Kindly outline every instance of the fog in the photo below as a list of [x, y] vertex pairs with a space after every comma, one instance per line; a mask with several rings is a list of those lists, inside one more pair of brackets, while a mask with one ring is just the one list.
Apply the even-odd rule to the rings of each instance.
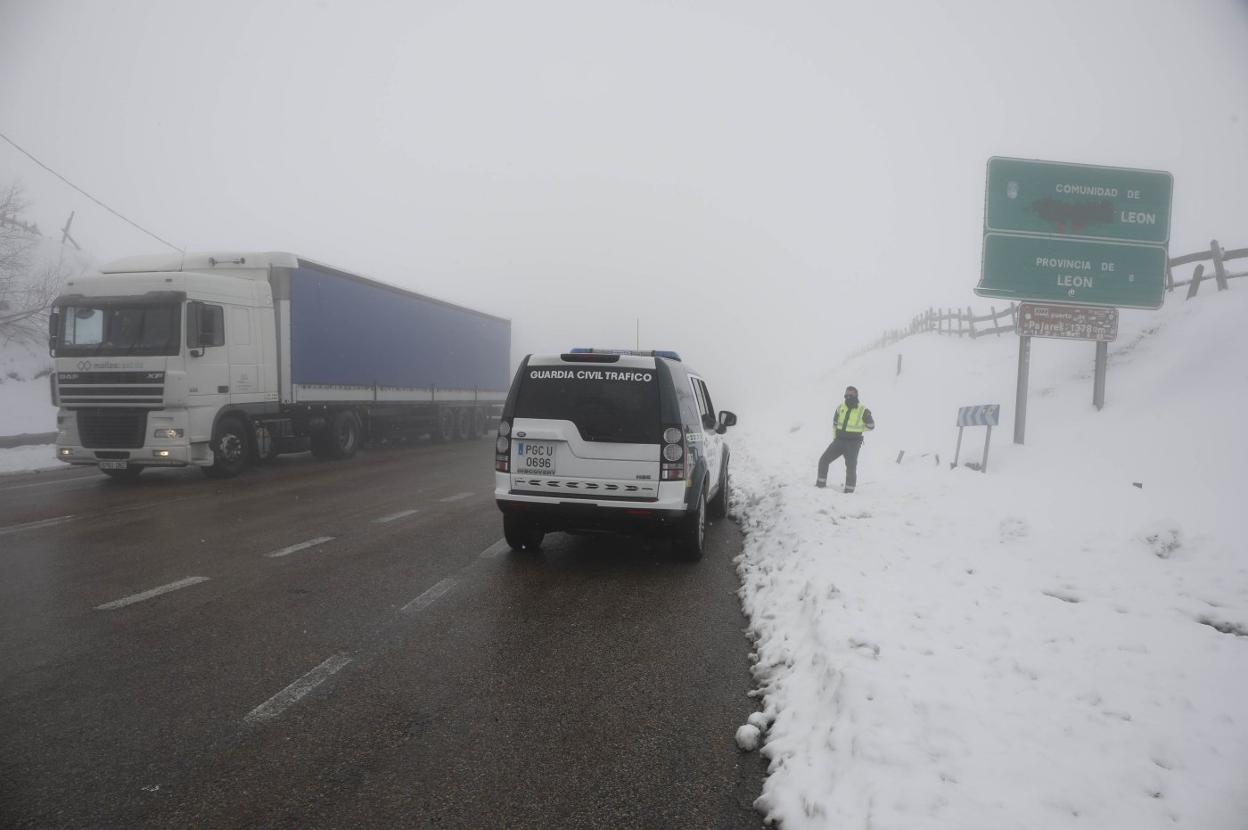
[[[931, 304], [988, 307], [971, 293], [979, 271], [985, 162], [1002, 155], [1169, 170], [1175, 178], [1171, 255], [1207, 247], [1213, 237], [1230, 246], [1248, 246], [1248, 2], [879, 3], [626, 3], [55, 2], [8, 0], [0, 8], [0, 131], [68, 179], [175, 246], [191, 250], [285, 250], [512, 319], [514, 356], [581, 345], [677, 349], [718, 386], [717, 404], [745, 408], [752, 397], [827, 371], [854, 348]], [[72, 210], [77, 240], [101, 260], [165, 249], [0, 142], [0, 178], [21, 180], [45, 231], [61, 226]]]

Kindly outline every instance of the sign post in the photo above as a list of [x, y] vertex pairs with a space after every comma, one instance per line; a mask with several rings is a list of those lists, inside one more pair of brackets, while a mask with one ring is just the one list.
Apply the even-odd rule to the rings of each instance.
[[1098, 411], [1104, 407], [1107, 366], [1107, 342], [1099, 340], [1096, 345], [1095, 370], [1093, 396], [1093, 403]]
[[[987, 468], [992, 428], [999, 423], [1000, 404], [987, 405], [968, 406], [959, 408], [957, 423], [958, 435], [954, 459], [951, 465], [951, 469], [956, 468], [960, 452], [964, 428], [968, 426], [987, 426], [987, 431], [982, 459], [979, 468], [981, 472], [986, 472]], [[974, 467], [973, 463], [967, 465]]]
[[1094, 340], [1097, 344], [1093, 402], [1099, 410], [1104, 404], [1108, 342], [1116, 337], [1119, 307], [1155, 309], [1163, 304], [1173, 185], [1173, 177], [1168, 172], [995, 157], [988, 161], [981, 277], [975, 291], [977, 295], [1023, 302], [1016, 321], [1020, 340], [1014, 443], [1024, 444], [1031, 337]]
[[1014, 434], [1014, 443], [1020, 445], [1024, 444], [1028, 393], [1031, 337], [1023, 334], [1019, 339], [1019, 351], [1015, 411]]

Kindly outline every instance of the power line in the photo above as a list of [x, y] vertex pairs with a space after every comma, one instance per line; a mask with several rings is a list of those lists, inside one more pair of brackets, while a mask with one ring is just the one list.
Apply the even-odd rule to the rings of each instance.
[[183, 249], [167, 241], [128, 218], [79, 187], [62, 175], [49, 167], [0, 131], [0, 137], [39, 166], [47, 171], [98, 205], [137, 229], [176, 251], [186, 253]]

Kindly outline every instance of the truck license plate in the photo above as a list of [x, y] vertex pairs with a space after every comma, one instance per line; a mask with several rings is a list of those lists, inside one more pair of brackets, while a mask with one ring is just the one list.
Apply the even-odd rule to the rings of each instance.
[[99, 463], [99, 468], [104, 469], [123, 470], [127, 468], [127, 461], [111, 460], [101, 460]]
[[518, 440], [515, 444], [515, 473], [531, 475], [556, 475], [555, 457], [557, 442]]

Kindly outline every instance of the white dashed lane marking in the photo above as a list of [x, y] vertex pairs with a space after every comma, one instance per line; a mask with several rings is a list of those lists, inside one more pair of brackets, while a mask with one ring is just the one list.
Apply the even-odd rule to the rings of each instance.
[[411, 516], [419, 511], [416, 509], [409, 509], [392, 514], [374, 519], [374, 523], [387, 523]]
[[264, 554], [265, 557], [272, 558], [283, 557], [296, 552], [320, 545], [333, 540], [335, 537], [324, 536], [312, 539]]
[[505, 539], [501, 539], [483, 551], [480, 555], [481, 558], [492, 558], [510, 550], [510, 546]]
[[420, 595], [405, 605], [400, 609], [401, 613], [412, 613], [425, 609], [449, 591], [455, 585], [456, 580], [448, 577], [440, 581]]
[[438, 500], [441, 502], [446, 503], [458, 501], [471, 497], [474, 494], [470, 492], [461, 492]]
[[244, 723], [255, 723], [268, 721], [273, 719], [351, 662], [351, 658], [342, 654], [332, 656], [251, 711], [244, 718]]
[[157, 596], [207, 581], [208, 577], [197, 576], [190, 577], [100, 605], [96, 606], [96, 610], [106, 611], [113, 610], [150, 599]]
[[24, 531], [56, 526], [73, 520], [76, 516], [70, 515], [58, 517], [41, 520], [15, 525], [0, 527], [0, 536]]

